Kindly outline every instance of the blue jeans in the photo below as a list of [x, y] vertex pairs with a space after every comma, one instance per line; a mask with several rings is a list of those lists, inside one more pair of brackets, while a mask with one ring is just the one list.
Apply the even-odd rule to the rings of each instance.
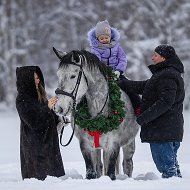
[[179, 165], [177, 159], [177, 152], [180, 146], [180, 142], [169, 142], [165, 143], [150, 143], [150, 147], [152, 155], [153, 160], [159, 172], [162, 173], [162, 177], [164, 178], [168, 178], [173, 176], [182, 177], [180, 172]]

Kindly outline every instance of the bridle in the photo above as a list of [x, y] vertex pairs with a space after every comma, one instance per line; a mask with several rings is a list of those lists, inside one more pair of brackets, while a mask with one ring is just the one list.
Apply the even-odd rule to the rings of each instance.
[[[74, 118], [74, 123], [73, 130], [71, 136], [69, 140], [65, 145], [63, 144], [62, 143], [62, 137], [64, 129], [64, 124], [61, 130], [60, 137], [60, 144], [63, 146], [68, 146], [70, 143], [74, 135], [75, 127], [75, 122], [76, 106], [76, 98], [79, 86], [81, 81], [82, 75], [83, 74], [85, 78], [87, 86], [88, 86], [88, 81], [83, 70], [83, 66], [82, 61], [84, 61], [84, 57], [79, 55], [80, 61], [81, 64], [76, 63], [72, 61], [72, 62], [68, 63], [76, 66], [78, 66], [80, 68], [78, 76], [77, 81], [73, 90], [71, 93], [65, 91], [60, 89], [61, 88], [57, 88], [55, 91], [55, 92], [58, 96], [59, 94], [71, 97], [73, 101], [72, 112], [72, 114]], [[98, 113], [96, 117], [97, 117], [101, 114], [102, 114], [104, 108], [106, 104], [108, 99], [109, 93], [107, 93], [106, 101], [105, 102], [102, 108], [99, 113]], [[63, 116], [63, 120], [66, 125], [69, 122], [66, 122], [64, 118]]]
[[68, 63], [79, 67], [80, 67], [79, 73], [78, 76], [77, 81], [73, 90], [71, 93], [69, 93], [65, 91], [58, 88], [55, 90], [55, 93], [58, 95], [59, 94], [71, 97], [73, 100], [73, 104], [75, 107], [76, 103], [76, 98], [78, 90], [81, 80], [82, 74], [85, 76], [85, 79], [88, 86], [88, 82], [83, 70], [82, 65], [81, 63], [81, 65], [74, 62], [73, 62]]
[[[76, 63], [72, 61], [72, 62], [68, 63], [76, 66], [78, 66], [80, 68], [78, 76], [77, 81], [73, 90], [71, 93], [65, 91], [59, 88], [56, 89], [55, 92], [58, 96], [59, 94], [71, 97], [73, 101], [72, 112], [74, 119], [75, 117], [76, 108], [75, 110], [76, 103], [76, 98], [79, 86], [81, 81], [82, 75], [83, 74], [85, 78], [87, 84], [88, 86], [88, 82], [83, 70], [83, 66], [81, 61], [80, 61], [81, 63], [81, 64]], [[62, 146], [68, 146], [70, 143], [74, 135], [75, 127], [75, 118], [74, 120], [74, 124], [73, 131], [69, 140], [65, 145], [62, 144], [62, 137], [64, 129], [64, 124], [61, 130], [60, 137], [60, 143]], [[67, 124], [64, 118], [63, 116], [63, 120], [65, 124]], [[81, 60], [81, 55], [80, 57], [79, 55], [80, 59]]]

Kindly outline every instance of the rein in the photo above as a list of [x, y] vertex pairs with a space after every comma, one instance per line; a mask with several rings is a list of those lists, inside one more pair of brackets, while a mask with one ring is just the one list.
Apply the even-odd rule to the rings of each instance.
[[[95, 117], [92, 117], [88, 119], [83, 117], [79, 115], [79, 117], [83, 119], [83, 120], [90, 121], [90, 120], [98, 118], [103, 112], [103, 110], [107, 102], [109, 94], [107, 93], [106, 99], [104, 104], [102, 108], [97, 114]], [[78, 113], [77, 111], [76, 114]]]

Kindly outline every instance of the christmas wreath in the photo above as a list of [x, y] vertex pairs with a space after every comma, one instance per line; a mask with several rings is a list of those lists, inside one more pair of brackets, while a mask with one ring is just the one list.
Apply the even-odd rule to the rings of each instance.
[[109, 112], [108, 117], [102, 116], [104, 115], [99, 115], [98, 117], [92, 118], [89, 112], [86, 98], [85, 96], [77, 106], [77, 110], [75, 120], [76, 124], [78, 125], [85, 130], [89, 132], [93, 132], [106, 133], [113, 130], [118, 128], [121, 122], [122, 122], [125, 115], [124, 104], [124, 102], [120, 100], [121, 96], [121, 92], [119, 86], [117, 85], [117, 81], [114, 80], [115, 76], [115, 75], [110, 68], [107, 71], [108, 78], [109, 94]]

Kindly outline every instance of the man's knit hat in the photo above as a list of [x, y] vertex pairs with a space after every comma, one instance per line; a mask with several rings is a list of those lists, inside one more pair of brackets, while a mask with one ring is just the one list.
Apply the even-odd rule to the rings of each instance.
[[95, 34], [97, 38], [101, 35], [106, 35], [111, 36], [111, 28], [108, 21], [106, 20], [104, 21], [98, 22], [96, 25], [95, 30]]
[[166, 60], [171, 58], [175, 56], [176, 56], [176, 54], [175, 50], [172, 46], [165, 44], [161, 44], [163, 45], [160, 45], [155, 48], [155, 52], [157, 53], [166, 59]]

